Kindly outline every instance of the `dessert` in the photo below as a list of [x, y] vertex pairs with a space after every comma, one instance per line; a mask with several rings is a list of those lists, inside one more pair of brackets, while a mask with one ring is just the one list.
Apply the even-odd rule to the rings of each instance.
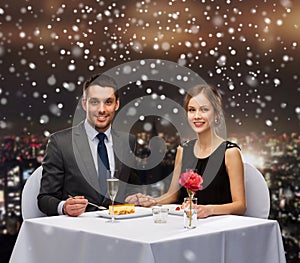
[[[114, 214], [117, 215], [131, 214], [135, 212], [135, 205], [133, 204], [116, 204], [118, 205], [114, 205]], [[109, 214], [112, 214], [112, 207], [110, 204], [109, 209]]]

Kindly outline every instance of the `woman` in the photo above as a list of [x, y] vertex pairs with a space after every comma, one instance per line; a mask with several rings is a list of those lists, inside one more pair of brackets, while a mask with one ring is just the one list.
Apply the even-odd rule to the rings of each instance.
[[197, 139], [189, 141], [178, 147], [175, 162], [175, 166], [171, 183], [168, 192], [157, 198], [153, 198], [139, 194], [130, 197], [126, 200], [142, 206], [149, 206], [155, 204], [182, 203], [184, 197], [188, 196], [186, 189], [180, 186], [178, 182], [180, 174], [186, 171], [186, 169], [197, 169], [197, 171], [203, 178], [203, 190], [197, 191], [195, 196], [198, 200], [197, 213], [197, 218], [204, 218], [213, 215], [220, 215], [229, 214], [244, 215], [246, 208], [243, 163], [239, 147], [235, 144], [224, 140], [219, 134], [225, 124], [222, 109], [221, 97], [216, 88], [206, 85], [196, 85], [187, 94], [184, 101], [184, 106], [187, 113], [188, 122], [192, 128], [197, 134]]

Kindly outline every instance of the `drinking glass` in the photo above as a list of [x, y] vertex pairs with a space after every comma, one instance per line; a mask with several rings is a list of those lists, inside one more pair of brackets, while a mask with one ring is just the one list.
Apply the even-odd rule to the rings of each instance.
[[119, 187], [119, 180], [118, 171], [116, 170], [108, 170], [107, 172], [107, 176], [106, 180], [107, 184], [107, 190], [111, 200], [112, 200], [112, 216], [110, 220], [107, 221], [113, 223], [117, 221], [115, 221], [114, 208], [114, 204], [115, 198], [117, 194]]
[[152, 211], [154, 223], [167, 223], [167, 219], [169, 211], [169, 209], [165, 207], [159, 206], [154, 206], [152, 209]]

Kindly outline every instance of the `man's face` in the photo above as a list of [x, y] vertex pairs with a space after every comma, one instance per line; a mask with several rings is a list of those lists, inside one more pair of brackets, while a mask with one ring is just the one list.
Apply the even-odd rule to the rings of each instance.
[[98, 132], [105, 132], [110, 126], [114, 117], [116, 111], [119, 107], [119, 100], [117, 100], [114, 93], [114, 89], [110, 87], [104, 87], [97, 85], [92, 85], [87, 89], [84, 100], [82, 98], [82, 104], [83, 108], [86, 112], [86, 118], [90, 125], [94, 126]]

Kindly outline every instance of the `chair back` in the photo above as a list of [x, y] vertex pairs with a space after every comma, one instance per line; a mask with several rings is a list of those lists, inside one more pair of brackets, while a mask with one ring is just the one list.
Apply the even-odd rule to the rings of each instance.
[[39, 193], [40, 187], [40, 182], [42, 175], [42, 166], [39, 166], [30, 176], [27, 180], [25, 184], [22, 192], [21, 203], [21, 208], [23, 220], [33, 218], [47, 216], [39, 210], [37, 202], [37, 197]]
[[270, 195], [268, 187], [266, 182], [263, 176], [257, 168], [252, 165], [248, 163], [244, 163], [244, 173], [245, 183], [246, 199], [247, 209], [244, 216], [247, 216], [267, 219], [269, 215], [270, 207]]

